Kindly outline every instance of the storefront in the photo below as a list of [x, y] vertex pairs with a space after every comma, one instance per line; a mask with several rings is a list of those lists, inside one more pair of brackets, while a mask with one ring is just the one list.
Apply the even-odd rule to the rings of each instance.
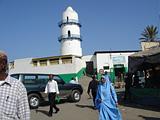
[[[158, 48], [153, 48], [148, 50], [139, 52], [134, 54], [130, 56], [129, 57], [129, 72], [133, 74], [135, 75], [133, 76], [138, 76], [138, 84], [134, 85], [134, 83], [131, 90], [133, 98], [137, 101], [137, 100], [141, 103], [149, 105], [160, 105], [160, 68], [160, 47], [156, 47]], [[139, 74], [137, 73], [143, 73], [143, 78], [144, 81], [141, 80]], [[133, 83], [135, 82], [133, 78]]]
[[139, 51], [96, 51], [94, 54], [96, 59], [95, 64], [96, 71], [98, 74], [100, 69], [104, 69], [104, 71], [107, 71], [111, 78], [112, 82], [123, 81], [124, 79], [124, 75], [127, 71], [128, 73], [128, 56], [133, 54]]

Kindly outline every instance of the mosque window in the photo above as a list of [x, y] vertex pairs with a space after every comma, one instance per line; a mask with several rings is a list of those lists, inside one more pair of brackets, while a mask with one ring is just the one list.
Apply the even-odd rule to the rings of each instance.
[[68, 64], [72, 63], [72, 58], [70, 57], [66, 58], [62, 58], [62, 64]]
[[104, 71], [105, 70], [108, 70], [109, 68], [109, 66], [103, 66]]
[[47, 66], [47, 60], [40, 60], [40, 66]]
[[59, 64], [59, 59], [50, 59], [49, 62], [50, 60], [50, 65], [54, 65]]
[[71, 37], [71, 33], [69, 29], [68, 33], [68, 37]]
[[37, 61], [33, 61], [33, 66], [36, 67], [38, 62]]
[[67, 23], [69, 21], [69, 17], [67, 15]]

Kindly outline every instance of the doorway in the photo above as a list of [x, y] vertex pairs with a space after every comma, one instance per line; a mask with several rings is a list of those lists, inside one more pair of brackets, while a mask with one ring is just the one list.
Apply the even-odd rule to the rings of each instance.
[[114, 65], [115, 77], [117, 82], [121, 82], [125, 80], [124, 79], [125, 69], [124, 64], [116, 64]]
[[90, 62], [86, 62], [86, 74], [91, 75], [95, 74], [94, 73], [93, 61], [88, 61]]

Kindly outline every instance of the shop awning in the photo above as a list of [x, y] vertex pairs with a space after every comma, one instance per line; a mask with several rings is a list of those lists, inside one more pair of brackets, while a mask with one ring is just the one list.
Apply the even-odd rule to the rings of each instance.
[[153, 48], [145, 51], [141, 51], [131, 55], [131, 56], [128, 57], [128, 64], [129, 72], [133, 72], [132, 73], [138, 70], [142, 69], [146, 69], [155, 65], [160, 64], [160, 47], [155, 47], [157, 48]]

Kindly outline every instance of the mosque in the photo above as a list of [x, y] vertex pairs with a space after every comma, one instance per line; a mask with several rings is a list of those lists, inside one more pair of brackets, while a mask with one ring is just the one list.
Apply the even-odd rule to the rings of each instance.
[[73, 77], [77, 77], [77, 81], [80, 78], [85, 74], [94, 74], [95, 72], [99, 73], [100, 70], [103, 69], [109, 73], [112, 79], [113, 80], [114, 80], [118, 77], [119, 73], [125, 74], [128, 70], [128, 56], [137, 52], [139, 51], [96, 51], [91, 55], [87, 55], [83, 56], [82, 51], [81, 43], [82, 41], [82, 37], [80, 33], [81, 24], [80, 24], [77, 12], [70, 7], [70, 6], [65, 9], [62, 16], [62, 19], [58, 24], [61, 30], [61, 35], [58, 39], [58, 40], [61, 45], [60, 51], [61, 55], [59, 56], [53, 56], [37, 58], [31, 58], [17, 59], [12, 62], [11, 61], [9, 66], [10, 72], [10, 74], [15, 73], [33, 73], [52, 74], [56, 74], [58, 75], [66, 81], [64, 82], [69, 82], [69, 80]]

